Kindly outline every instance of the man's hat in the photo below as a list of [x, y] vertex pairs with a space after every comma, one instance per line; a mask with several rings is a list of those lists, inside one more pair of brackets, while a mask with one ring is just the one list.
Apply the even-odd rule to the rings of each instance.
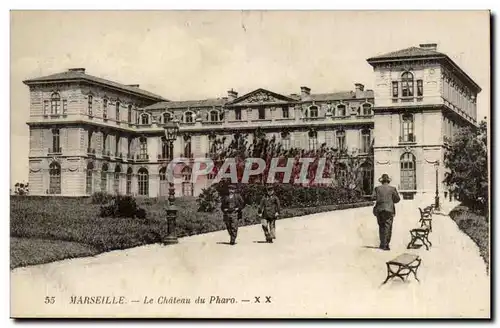
[[385, 174], [385, 173], [379, 178], [379, 182], [390, 182], [391, 180], [388, 175], [389, 174]]
[[228, 189], [231, 190], [236, 190], [237, 189], [235, 185], [234, 184], [230, 184], [229, 186], [228, 184]]

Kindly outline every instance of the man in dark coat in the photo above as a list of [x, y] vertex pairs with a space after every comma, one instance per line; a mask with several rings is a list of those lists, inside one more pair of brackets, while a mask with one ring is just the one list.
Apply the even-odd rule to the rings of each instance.
[[236, 187], [233, 185], [229, 185], [228, 189], [228, 193], [222, 197], [221, 205], [221, 209], [223, 213], [223, 219], [230, 237], [230, 244], [235, 246], [237, 236], [238, 228], [238, 221], [241, 217], [242, 213], [241, 212], [244, 207], [244, 202], [242, 198], [236, 191]]
[[374, 198], [377, 200], [372, 213], [377, 217], [377, 221], [379, 226], [380, 248], [384, 250], [390, 250], [389, 244], [391, 239], [393, 219], [396, 213], [394, 204], [398, 203], [400, 201], [400, 197], [395, 187], [389, 185], [391, 180], [387, 174], [383, 174], [379, 180], [382, 184], [382, 185], [376, 187], [374, 191]]
[[280, 202], [278, 198], [274, 193], [274, 189], [269, 185], [266, 189], [266, 194], [261, 201], [260, 205], [258, 209], [258, 214], [261, 219], [262, 228], [263, 228], [267, 243], [273, 243], [273, 239], [276, 239], [276, 220], [279, 216], [281, 211]]

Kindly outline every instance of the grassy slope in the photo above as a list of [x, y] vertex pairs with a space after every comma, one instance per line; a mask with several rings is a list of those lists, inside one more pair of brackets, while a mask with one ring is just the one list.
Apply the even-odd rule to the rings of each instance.
[[[140, 206], [146, 209], [148, 218], [143, 220], [128, 218], [102, 218], [98, 217], [99, 205], [91, 204], [89, 199], [83, 199], [47, 197], [42, 198], [32, 197], [11, 197], [11, 268], [27, 265], [45, 263], [66, 258], [92, 255], [116, 249], [123, 249], [141, 245], [161, 242], [166, 233], [165, 202], [149, 199], [139, 201]], [[195, 198], [182, 198], [175, 201], [179, 209], [176, 231], [179, 237], [221, 230], [225, 228], [220, 210], [213, 213], [202, 213], [198, 212]], [[283, 209], [283, 218], [317, 213], [336, 209], [336, 205], [319, 207]], [[256, 206], [247, 206], [244, 210], [241, 226], [258, 223]]]

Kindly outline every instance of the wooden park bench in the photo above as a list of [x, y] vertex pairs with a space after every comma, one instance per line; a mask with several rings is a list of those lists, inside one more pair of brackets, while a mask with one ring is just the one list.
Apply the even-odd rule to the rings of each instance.
[[423, 245], [416, 244], [417, 241], [421, 241], [422, 243], [426, 248], [426, 250], [429, 250], [429, 246], [432, 246], [432, 244], [428, 238], [430, 231], [431, 230], [427, 227], [423, 227], [419, 228], [410, 229], [411, 239], [407, 247], [409, 249], [413, 248], [417, 248]]
[[432, 232], [432, 212], [433, 210], [430, 206], [423, 209], [423, 210], [419, 207], [420, 214], [420, 218], [419, 222], [421, 223], [421, 227], [428, 227], [430, 232]]
[[382, 284], [384, 284], [390, 279], [395, 277], [399, 277], [403, 281], [408, 278], [409, 274], [413, 273], [416, 280], [419, 281], [417, 275], [417, 271], [421, 263], [421, 259], [416, 255], [405, 253], [398, 256], [390, 261], [386, 262], [387, 268], [387, 277]]

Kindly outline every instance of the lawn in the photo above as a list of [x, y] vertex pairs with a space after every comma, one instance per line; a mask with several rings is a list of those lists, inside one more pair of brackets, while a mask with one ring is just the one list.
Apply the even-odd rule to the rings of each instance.
[[[99, 205], [91, 203], [90, 198], [34, 197], [12, 196], [11, 201], [11, 223], [10, 227], [11, 243], [11, 268], [50, 262], [61, 259], [93, 255], [112, 250], [129, 248], [142, 245], [162, 242], [166, 234], [165, 201], [154, 199], [138, 200], [138, 204], [147, 211], [147, 219], [119, 218], [99, 218]], [[210, 213], [197, 212], [196, 198], [179, 198], [175, 201], [179, 209], [177, 223], [177, 235], [181, 237], [225, 229], [220, 210]], [[306, 215], [321, 212], [350, 207], [369, 206], [371, 202], [367, 203], [336, 205], [302, 208], [284, 208], [282, 218]], [[241, 226], [259, 223], [256, 206], [247, 206], [244, 210]]]
[[489, 250], [490, 246], [489, 241], [489, 224], [486, 217], [473, 212], [464, 206], [458, 206], [452, 210], [449, 215], [457, 224], [460, 230], [461, 230], [471, 238], [478, 246], [482, 257], [486, 264], [489, 273]]

